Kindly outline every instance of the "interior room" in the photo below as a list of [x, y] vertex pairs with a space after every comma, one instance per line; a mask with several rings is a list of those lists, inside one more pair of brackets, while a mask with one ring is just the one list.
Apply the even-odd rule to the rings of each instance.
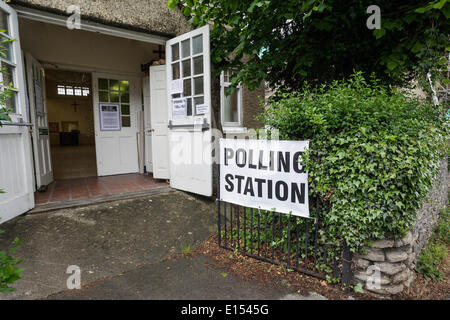
[[46, 100], [48, 116], [51, 151], [54, 179], [63, 179], [97, 176], [95, 146], [94, 123], [93, 115], [92, 92], [92, 82], [90, 73], [82, 72], [65, 71], [54, 69], [45, 69], [46, 83]]

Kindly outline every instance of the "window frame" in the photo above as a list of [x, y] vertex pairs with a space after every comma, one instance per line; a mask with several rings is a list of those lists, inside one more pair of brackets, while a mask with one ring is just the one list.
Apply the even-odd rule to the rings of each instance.
[[[225, 73], [223, 70], [220, 75], [220, 99], [221, 119], [221, 123], [223, 127], [232, 128], [243, 128], [243, 112], [242, 85], [238, 85], [236, 88], [237, 92], [237, 100], [238, 118], [238, 122], [233, 122], [225, 121], [225, 98], [226, 98], [225, 94], [225, 90], [231, 86], [231, 81], [225, 81]], [[230, 74], [228, 75], [230, 78], [231, 74], [228, 69], [227, 72]]]

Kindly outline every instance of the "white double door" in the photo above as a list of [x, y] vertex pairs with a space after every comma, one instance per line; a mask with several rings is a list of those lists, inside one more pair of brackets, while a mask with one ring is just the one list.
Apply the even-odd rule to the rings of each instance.
[[114, 74], [98, 73], [93, 73], [94, 124], [95, 132], [96, 155], [98, 176], [132, 173], [139, 172], [138, 152], [139, 114], [142, 107], [142, 96], [141, 79], [137, 77]]

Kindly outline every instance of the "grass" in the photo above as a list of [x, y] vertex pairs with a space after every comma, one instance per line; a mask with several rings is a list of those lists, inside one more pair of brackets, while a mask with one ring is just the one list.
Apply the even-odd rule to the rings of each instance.
[[193, 247], [189, 244], [185, 245], [183, 245], [181, 249], [182, 254], [184, 255], [188, 255], [192, 253]]
[[427, 247], [419, 256], [417, 260], [416, 271], [421, 274], [426, 278], [437, 282], [441, 281], [443, 276], [440, 270], [440, 264], [448, 255], [448, 248], [450, 244], [450, 206], [447, 206], [447, 209], [442, 211], [435, 230], [429, 242]]

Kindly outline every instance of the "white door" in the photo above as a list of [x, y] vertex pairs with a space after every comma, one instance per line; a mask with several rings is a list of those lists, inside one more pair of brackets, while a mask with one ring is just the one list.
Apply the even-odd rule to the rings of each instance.
[[153, 160], [153, 177], [160, 179], [170, 179], [169, 156], [168, 123], [167, 102], [166, 75], [166, 68], [165, 64], [160, 66], [150, 66], [150, 112], [146, 113], [149, 115], [149, 127], [146, 123], [146, 135], [150, 135], [152, 148], [150, 156]]
[[97, 166], [98, 176], [131, 173], [139, 172], [138, 157], [138, 144], [137, 137], [139, 129], [137, 112], [142, 107], [141, 96], [141, 78], [109, 74], [93, 73], [93, 93], [95, 138]]
[[0, 129], [0, 190], [0, 223], [3, 223], [29, 210], [34, 207], [33, 182], [31, 147], [27, 110], [25, 100], [25, 88], [23, 63], [18, 30], [17, 15], [15, 11], [4, 2], [0, 0], [0, 24], [1, 36], [16, 41], [5, 44], [8, 49], [5, 56], [0, 57], [1, 66], [3, 70], [0, 74], [0, 90], [11, 89], [12, 95], [0, 108], [11, 108], [11, 121], [4, 121]]
[[151, 122], [150, 99], [150, 82], [149, 75], [143, 78], [142, 86], [143, 92], [144, 118], [144, 163], [146, 172], [153, 172], [152, 146], [152, 139]]
[[38, 189], [49, 184], [53, 181], [53, 172], [51, 160], [48, 122], [48, 118], [45, 93], [45, 74], [43, 69], [39, 62], [28, 53], [25, 53], [26, 74], [27, 80], [28, 97], [32, 127], [33, 150], [36, 188]]
[[166, 42], [168, 107], [170, 160], [170, 184], [174, 188], [208, 196], [212, 196], [212, 181], [211, 104], [210, 46], [209, 41], [209, 25], [208, 25], [172, 39]]

